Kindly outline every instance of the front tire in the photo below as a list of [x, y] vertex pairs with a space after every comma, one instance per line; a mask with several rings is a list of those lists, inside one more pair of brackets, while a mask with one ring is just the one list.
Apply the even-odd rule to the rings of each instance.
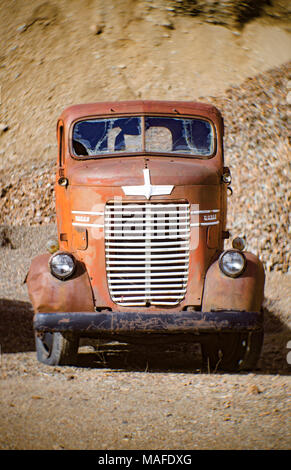
[[79, 342], [77, 337], [68, 338], [62, 335], [62, 333], [58, 332], [51, 333], [47, 332], [48, 333], [36, 334], [35, 335], [36, 352], [38, 361], [43, 363], [47, 365], [72, 365], [75, 363], [78, 349], [78, 344]]
[[247, 343], [246, 352], [243, 361], [240, 366], [240, 370], [251, 370], [255, 369], [260, 356], [263, 345], [264, 337], [264, 330], [260, 330], [256, 331], [253, 331], [247, 334]]
[[244, 333], [226, 333], [218, 335], [214, 335], [208, 342], [202, 345], [202, 355], [204, 368], [210, 371], [222, 370], [232, 372], [243, 370], [250, 370], [255, 369], [257, 363], [261, 352], [263, 341], [263, 330]]

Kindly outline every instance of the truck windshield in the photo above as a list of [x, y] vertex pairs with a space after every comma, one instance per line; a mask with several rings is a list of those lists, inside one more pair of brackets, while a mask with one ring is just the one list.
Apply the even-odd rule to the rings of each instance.
[[90, 119], [77, 122], [74, 126], [72, 139], [73, 151], [75, 156], [99, 156], [109, 154], [132, 153], [140, 153], [144, 152], [153, 153], [161, 153], [200, 156], [208, 156], [212, 155], [214, 148], [214, 138], [212, 125], [206, 120], [195, 118], [158, 117], [146, 116], [144, 117], [138, 117], [95, 119]]

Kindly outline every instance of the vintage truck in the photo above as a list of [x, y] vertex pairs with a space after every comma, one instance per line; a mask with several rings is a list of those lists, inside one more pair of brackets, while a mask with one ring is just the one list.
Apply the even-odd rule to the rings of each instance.
[[34, 257], [27, 278], [28, 292], [35, 312], [34, 319], [37, 359], [47, 364], [73, 364], [76, 359], [79, 341], [83, 337], [143, 342], [184, 341], [201, 343], [203, 364], [210, 369], [238, 370], [255, 368], [261, 352], [264, 328], [262, 307], [265, 277], [263, 265], [255, 255], [245, 250], [244, 238], [234, 238], [231, 249], [224, 249], [224, 242], [230, 235], [226, 227], [227, 196], [231, 180], [230, 169], [224, 166], [223, 147], [224, 124], [220, 111], [210, 104], [172, 101], [141, 101], [104, 102], [71, 106], [63, 111], [57, 123], [58, 159], [55, 188], [58, 240], [50, 252]]

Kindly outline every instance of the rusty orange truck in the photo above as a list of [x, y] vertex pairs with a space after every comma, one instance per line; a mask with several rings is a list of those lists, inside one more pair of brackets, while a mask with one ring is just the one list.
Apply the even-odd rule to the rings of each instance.
[[55, 189], [58, 236], [57, 246], [49, 252], [33, 258], [27, 278], [28, 291], [35, 312], [34, 323], [37, 358], [47, 364], [74, 364], [80, 338], [87, 337], [146, 342], [148, 338], [158, 341], [181, 339], [200, 343], [204, 364], [211, 369], [237, 370], [254, 368], [259, 358], [263, 340], [263, 323], [264, 267], [255, 254], [245, 251], [243, 239], [234, 239], [232, 249], [224, 249], [224, 240], [230, 237], [226, 227], [227, 196], [231, 178], [229, 169], [224, 166], [223, 147], [224, 124], [220, 111], [210, 104], [173, 101], [124, 101], [75, 105], [64, 110], [57, 122], [58, 160]]

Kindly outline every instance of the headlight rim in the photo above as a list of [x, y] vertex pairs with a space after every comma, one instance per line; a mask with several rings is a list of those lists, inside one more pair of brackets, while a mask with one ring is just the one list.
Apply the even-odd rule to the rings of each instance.
[[[73, 276], [76, 270], [76, 265], [77, 265], [75, 257], [70, 252], [64, 251], [58, 251], [54, 253], [53, 253], [51, 257], [49, 259], [48, 266], [49, 264], [50, 273], [51, 273], [53, 277], [57, 278], [59, 280], [66, 280]], [[63, 275], [59, 275], [56, 273], [54, 271], [52, 267], [52, 260], [59, 255], [65, 255], [71, 258], [73, 262], [73, 269], [70, 273]]]
[[[244, 254], [244, 253], [237, 249], [229, 249], [224, 251], [223, 251], [219, 257], [218, 264], [219, 262], [219, 267], [222, 273], [226, 276], [232, 278], [237, 278], [243, 274], [246, 268], [247, 262], [246, 258]], [[232, 274], [226, 272], [223, 267], [223, 257], [228, 253], [237, 253], [243, 258], [244, 264], [242, 270], [236, 273], [232, 273]]]

